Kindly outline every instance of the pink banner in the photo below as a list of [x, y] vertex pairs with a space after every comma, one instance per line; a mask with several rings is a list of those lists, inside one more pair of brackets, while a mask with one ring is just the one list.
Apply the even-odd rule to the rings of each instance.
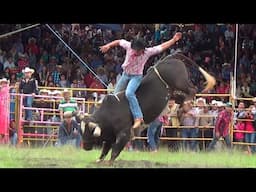
[[10, 112], [10, 105], [9, 90], [9, 86], [4, 86], [0, 88], [0, 126], [0, 133], [2, 140], [2, 142], [7, 142], [9, 140], [8, 137], [9, 118]]

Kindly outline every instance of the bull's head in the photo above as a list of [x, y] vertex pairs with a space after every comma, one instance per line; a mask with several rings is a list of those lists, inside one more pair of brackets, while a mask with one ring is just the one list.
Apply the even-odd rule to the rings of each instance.
[[92, 118], [88, 117], [88, 115], [84, 114], [76, 114], [76, 120], [81, 123], [81, 128], [83, 143], [83, 148], [86, 150], [92, 150], [95, 139], [95, 137], [99, 137], [101, 134], [101, 129], [97, 123], [94, 123]]

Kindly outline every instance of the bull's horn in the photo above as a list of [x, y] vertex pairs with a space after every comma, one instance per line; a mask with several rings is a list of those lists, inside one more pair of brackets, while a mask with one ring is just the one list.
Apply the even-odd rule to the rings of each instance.
[[88, 126], [91, 130], [92, 129], [96, 127], [97, 126], [98, 126], [96, 123], [90, 122], [89, 121]]
[[85, 130], [85, 122], [83, 121], [81, 121], [81, 126], [82, 134], [84, 134]]
[[208, 73], [203, 69], [200, 67], [199, 66], [199, 71], [202, 73], [206, 80], [206, 86], [202, 92], [206, 92], [212, 89], [216, 83], [216, 82], [215, 78]]
[[101, 128], [98, 126], [97, 126], [94, 131], [93, 134], [95, 137], [99, 137], [101, 134]]

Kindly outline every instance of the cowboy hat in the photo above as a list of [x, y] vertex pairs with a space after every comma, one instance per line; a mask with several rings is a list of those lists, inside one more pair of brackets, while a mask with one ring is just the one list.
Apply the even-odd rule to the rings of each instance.
[[217, 101], [217, 107], [224, 107], [226, 105], [221, 101]]
[[61, 91], [55, 90], [51, 93], [54, 95], [58, 95], [56, 94], [61, 95]]
[[24, 73], [30, 73], [28, 72], [33, 73], [34, 73], [34, 69], [28, 68], [30, 67], [25, 67], [25, 69], [21, 71]]
[[217, 105], [218, 101], [214, 100], [212, 100], [211, 103], [211, 105]]
[[132, 40], [131, 44], [131, 48], [137, 51], [142, 50], [144, 50], [146, 47], [146, 43], [144, 39], [142, 38], [136, 38]]
[[2, 78], [1, 80], [0, 78], [0, 83], [4, 82], [8, 83], [8, 80], [6, 78]]
[[206, 99], [205, 99], [201, 97], [197, 99], [196, 98], [196, 103], [199, 103], [197, 102], [202, 101], [205, 106], [206, 102]]
[[40, 91], [40, 95], [41, 93], [45, 93], [49, 94], [49, 90], [43, 89], [41, 90]]

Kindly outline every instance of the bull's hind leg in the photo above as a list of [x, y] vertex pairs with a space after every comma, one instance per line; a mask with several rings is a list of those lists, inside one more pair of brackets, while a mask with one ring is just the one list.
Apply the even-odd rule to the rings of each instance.
[[112, 142], [108, 141], [103, 141], [103, 146], [101, 154], [99, 158], [99, 159], [96, 160], [97, 163], [99, 163], [103, 161], [107, 155], [112, 145]]
[[114, 143], [112, 148], [111, 159], [109, 160], [109, 164], [112, 164], [114, 161], [119, 155], [121, 151], [122, 151], [129, 140], [130, 138], [130, 134], [127, 133], [131, 130], [129, 129], [130, 128], [126, 129], [122, 131], [118, 134], [116, 138], [116, 142]]

